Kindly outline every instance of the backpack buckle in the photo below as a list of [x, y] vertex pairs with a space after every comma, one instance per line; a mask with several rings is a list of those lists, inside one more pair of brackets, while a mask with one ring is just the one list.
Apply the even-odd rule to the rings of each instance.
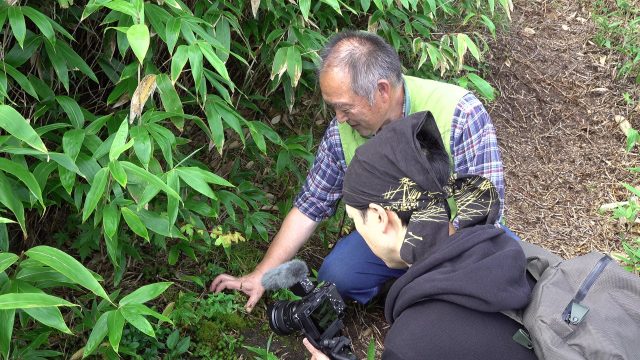
[[565, 319], [569, 324], [576, 325], [580, 323], [589, 311], [589, 308], [577, 302], [572, 302], [570, 306], [571, 306], [571, 309], [569, 314], [568, 319]]
[[513, 335], [512, 339], [519, 344], [528, 349], [533, 349], [533, 345], [529, 333], [524, 329], [520, 329]]

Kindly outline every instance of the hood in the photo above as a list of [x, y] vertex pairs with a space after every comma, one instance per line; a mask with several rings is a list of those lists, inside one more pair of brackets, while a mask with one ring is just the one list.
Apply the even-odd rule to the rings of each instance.
[[472, 309], [485, 312], [495, 312], [522, 308], [528, 303], [531, 290], [526, 278], [526, 258], [519, 244], [501, 230], [492, 225], [480, 225], [460, 230], [450, 237], [445, 237], [435, 243], [429, 252], [411, 266], [407, 272], [396, 281], [389, 291], [385, 306], [385, 315], [390, 324], [405, 309], [421, 301], [432, 299], [447, 301]]

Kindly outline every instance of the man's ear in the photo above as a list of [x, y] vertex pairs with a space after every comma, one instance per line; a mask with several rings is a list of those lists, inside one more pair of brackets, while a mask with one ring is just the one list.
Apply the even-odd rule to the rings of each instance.
[[380, 79], [377, 83], [377, 92], [379, 93], [380, 99], [382, 102], [386, 103], [390, 101], [391, 97], [391, 89], [392, 89], [391, 85], [389, 81], [385, 79]]
[[389, 217], [386, 210], [378, 204], [370, 203], [368, 211], [369, 211], [367, 219], [368, 225], [379, 227], [381, 231], [384, 231], [388, 225], [389, 221]]

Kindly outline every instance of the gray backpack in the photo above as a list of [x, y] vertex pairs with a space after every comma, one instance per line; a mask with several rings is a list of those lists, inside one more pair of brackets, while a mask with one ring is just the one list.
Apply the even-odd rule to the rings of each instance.
[[537, 281], [532, 293], [531, 301], [527, 307], [519, 311], [503, 312], [526, 328], [519, 330], [512, 338], [522, 345], [533, 349], [540, 360], [587, 359], [591, 360], [610, 359], [640, 359], [640, 277], [625, 271], [609, 256], [596, 252], [566, 260], [540, 247], [521, 241], [528, 263], [527, 270]]

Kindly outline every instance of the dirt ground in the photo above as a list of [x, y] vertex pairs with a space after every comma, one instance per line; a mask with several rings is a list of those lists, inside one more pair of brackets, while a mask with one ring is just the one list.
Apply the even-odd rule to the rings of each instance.
[[[638, 166], [638, 155], [624, 152], [625, 137], [614, 118], [621, 115], [637, 128], [640, 122], [640, 108], [632, 109], [625, 105], [622, 95], [625, 91], [638, 98], [640, 91], [629, 81], [615, 79], [616, 57], [592, 42], [596, 27], [590, 15], [590, 2], [530, 0], [516, 0], [511, 23], [491, 42], [486, 78], [500, 93], [496, 101], [487, 105], [497, 131], [506, 173], [506, 216], [508, 226], [524, 240], [542, 245], [566, 258], [594, 250], [608, 252], [620, 249], [619, 235], [625, 226], [598, 212], [598, 208], [605, 203], [627, 200], [628, 194], [620, 182], [634, 183], [634, 177], [625, 168]], [[381, 354], [384, 335], [389, 326], [383, 321], [382, 303], [368, 308], [355, 307], [346, 320], [359, 358], [366, 358], [366, 350], [371, 336], [375, 337], [377, 354]]]

